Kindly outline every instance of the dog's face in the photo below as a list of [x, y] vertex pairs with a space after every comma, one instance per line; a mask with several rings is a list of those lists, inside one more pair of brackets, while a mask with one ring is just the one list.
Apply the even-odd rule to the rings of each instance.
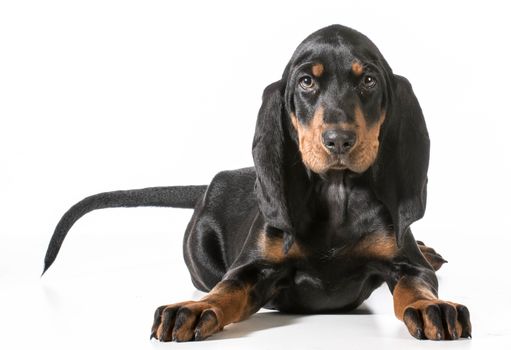
[[[362, 179], [390, 213], [397, 239], [400, 244], [410, 224], [423, 216], [426, 204], [427, 172], [429, 161], [429, 137], [421, 108], [410, 84], [405, 78], [394, 74], [378, 49], [365, 35], [344, 26], [332, 25], [310, 35], [299, 45], [285, 69], [281, 79], [266, 87], [256, 126], [252, 151], [256, 173], [256, 192], [260, 209], [268, 225], [291, 234], [307, 227], [309, 204], [313, 182], [319, 179], [310, 173], [322, 174], [341, 170], [363, 173]], [[330, 176], [320, 176], [319, 181], [328, 180]]]
[[[378, 59], [379, 53], [359, 49], [360, 42], [331, 37], [322, 34], [307, 38], [297, 50], [290, 64], [286, 89], [288, 112], [303, 162], [307, 168], [316, 173], [321, 174], [331, 170], [349, 170], [359, 173], [366, 171], [374, 162], [378, 153], [380, 128], [385, 118], [386, 75]], [[366, 48], [372, 48], [367, 43], [363, 43]]]

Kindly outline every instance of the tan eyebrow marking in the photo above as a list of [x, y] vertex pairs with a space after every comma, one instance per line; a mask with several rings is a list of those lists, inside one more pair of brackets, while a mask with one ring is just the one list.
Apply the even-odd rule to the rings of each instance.
[[319, 63], [312, 66], [312, 73], [315, 77], [319, 77], [323, 74], [324, 70], [324, 66], [321, 64]]
[[360, 76], [363, 72], [363, 65], [357, 60], [352, 63], [352, 71], [356, 76]]

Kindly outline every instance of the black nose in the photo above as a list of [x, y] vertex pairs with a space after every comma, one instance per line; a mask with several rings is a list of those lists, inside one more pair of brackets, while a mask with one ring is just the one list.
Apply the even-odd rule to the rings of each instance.
[[323, 138], [323, 143], [328, 150], [333, 154], [344, 154], [348, 152], [352, 148], [356, 141], [356, 135], [353, 131], [348, 131], [332, 129], [324, 132], [322, 136]]

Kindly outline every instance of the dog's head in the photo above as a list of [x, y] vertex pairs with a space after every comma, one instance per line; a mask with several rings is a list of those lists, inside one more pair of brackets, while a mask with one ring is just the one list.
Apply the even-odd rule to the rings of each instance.
[[293, 56], [285, 73], [285, 108], [294, 129], [293, 135], [298, 145], [304, 165], [311, 171], [320, 174], [333, 170], [349, 170], [359, 173], [366, 171], [373, 163], [378, 153], [380, 128], [385, 118], [386, 110], [387, 94], [390, 70], [378, 50], [367, 38], [356, 32], [342, 27], [336, 26], [326, 28], [311, 35], [298, 48]]
[[420, 107], [408, 82], [403, 78], [395, 75], [375, 45], [361, 33], [339, 25], [334, 25], [322, 29], [307, 37], [297, 48], [286, 68], [281, 80], [268, 86], [263, 95], [263, 103], [259, 113], [253, 145], [253, 153], [257, 176], [256, 185], [260, 208], [268, 225], [289, 233], [299, 230], [300, 222], [306, 210], [303, 204], [310, 190], [307, 185], [312, 173], [323, 175], [329, 172], [346, 171], [367, 175], [376, 195], [387, 207], [392, 217], [398, 240], [412, 222], [422, 217], [425, 209], [427, 172], [429, 156], [429, 139]]

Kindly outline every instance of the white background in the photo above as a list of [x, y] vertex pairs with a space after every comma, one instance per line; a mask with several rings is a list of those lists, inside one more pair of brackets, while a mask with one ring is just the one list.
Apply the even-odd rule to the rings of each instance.
[[[0, 349], [164, 349], [169, 348], [270, 349], [285, 346], [296, 349], [367, 348], [449, 348], [493, 349], [509, 347], [511, 340], [509, 283], [510, 126], [510, 12], [503, 2], [418, 2], [348, 1], [236, 2], [102, 1], [1, 1], [0, 6]], [[201, 343], [163, 344], [148, 340], [153, 311], [156, 306], [197, 297], [182, 260], [181, 239], [191, 211], [174, 209], [111, 209], [91, 213], [74, 225], [53, 268], [40, 280], [46, 245], [60, 216], [78, 199], [102, 191], [162, 185], [206, 184], [217, 171], [252, 165], [251, 141], [263, 87], [278, 79], [297, 44], [313, 31], [333, 23], [345, 24], [363, 32], [377, 44], [395, 72], [410, 79], [426, 116], [432, 142], [428, 206], [425, 218], [414, 225], [415, 236], [440, 251], [450, 261], [439, 271], [441, 297], [469, 305], [473, 320], [473, 340], [450, 343], [416, 342], [393, 316], [390, 292], [383, 286], [356, 315], [295, 316], [261, 313]]]

